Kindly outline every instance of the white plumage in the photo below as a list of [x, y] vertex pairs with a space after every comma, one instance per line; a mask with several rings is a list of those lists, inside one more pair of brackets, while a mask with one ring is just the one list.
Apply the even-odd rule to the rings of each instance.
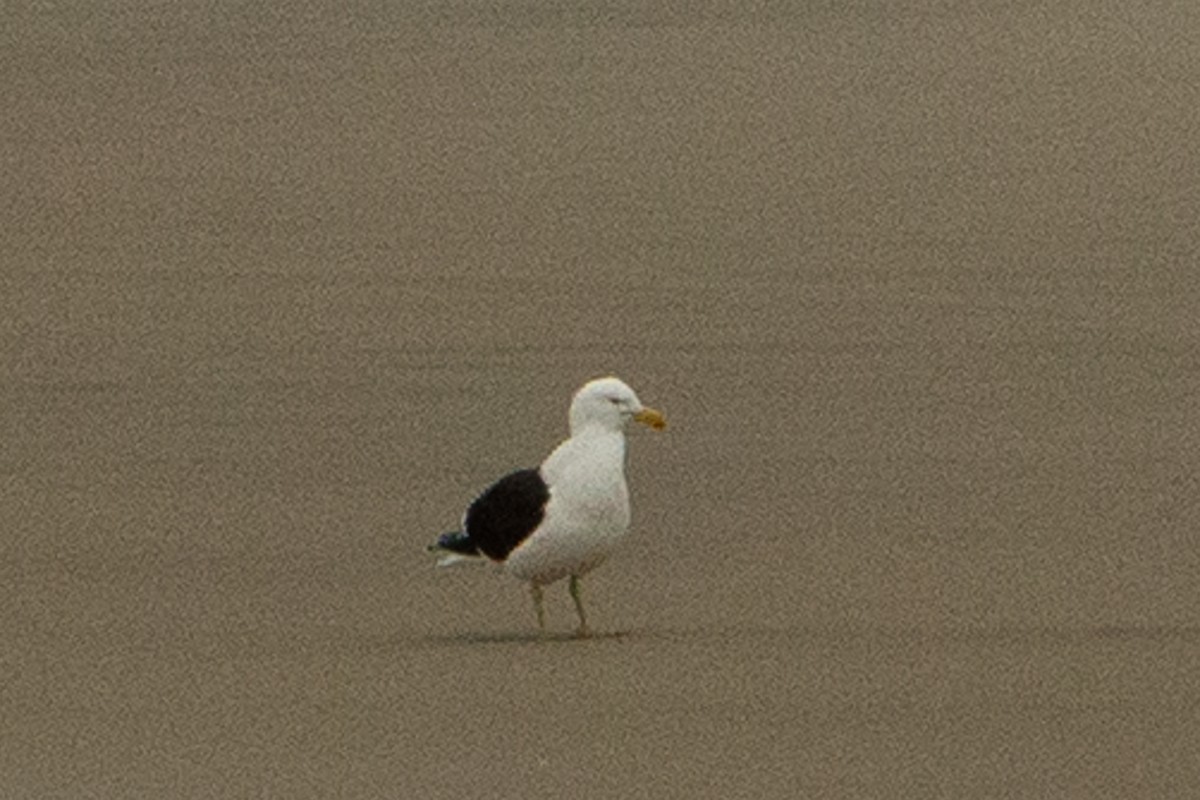
[[570, 578], [570, 590], [580, 619], [579, 635], [587, 635], [588, 629], [579, 592], [579, 578], [603, 562], [628, 530], [630, 519], [629, 497], [625, 477], [626, 445], [625, 430], [630, 419], [660, 430], [666, 424], [660, 412], [644, 407], [632, 389], [618, 378], [608, 377], [590, 381], [576, 393], [569, 409], [570, 436], [546, 458], [538, 469], [512, 472], [488, 488], [471, 504], [463, 518], [463, 530], [443, 535], [430, 549], [438, 553], [442, 565], [486, 557], [500, 564], [506, 572], [530, 584], [540, 627], [544, 628], [541, 587], [565, 577]]

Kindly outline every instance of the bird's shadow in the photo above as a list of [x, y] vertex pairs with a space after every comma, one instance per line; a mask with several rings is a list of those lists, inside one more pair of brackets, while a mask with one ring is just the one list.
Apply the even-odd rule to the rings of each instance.
[[633, 634], [628, 631], [614, 631], [594, 632], [581, 636], [574, 632], [553, 632], [522, 631], [518, 632], [491, 632], [487, 633], [471, 632], [447, 634], [425, 634], [412, 643], [430, 646], [471, 646], [494, 645], [548, 645], [581, 644], [629, 640]]

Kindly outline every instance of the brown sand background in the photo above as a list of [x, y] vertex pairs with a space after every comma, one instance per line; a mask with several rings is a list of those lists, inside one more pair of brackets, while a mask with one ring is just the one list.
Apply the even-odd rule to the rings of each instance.
[[[1174, 2], [607, 2], [180, 2], [8, 3], [0, 39], [2, 163], [0, 657], [0, 798], [1195, 797], [1200, 785], [1200, 555], [1197, 551], [1200, 365], [1200, 3]], [[421, 550], [492, 477], [538, 461], [563, 435], [567, 398], [585, 378], [618, 372], [674, 424], [631, 439], [635, 527], [627, 547], [586, 584], [600, 639], [538, 641], [523, 587], [492, 572], [435, 572]], [[571, 605], [561, 585], [548, 595], [552, 626], [570, 631]]]

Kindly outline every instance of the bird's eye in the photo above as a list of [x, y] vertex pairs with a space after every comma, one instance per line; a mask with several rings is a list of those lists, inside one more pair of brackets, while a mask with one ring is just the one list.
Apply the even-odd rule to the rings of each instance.
[[621, 401], [617, 398], [613, 397], [607, 397], [608, 401], [614, 405], [619, 405]]

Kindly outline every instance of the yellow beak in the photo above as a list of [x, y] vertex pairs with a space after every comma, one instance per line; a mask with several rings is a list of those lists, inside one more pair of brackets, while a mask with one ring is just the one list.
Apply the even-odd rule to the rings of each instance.
[[646, 425], [656, 430], [663, 430], [666, 426], [666, 420], [662, 413], [656, 410], [649, 408], [645, 408], [633, 416], [633, 420]]

